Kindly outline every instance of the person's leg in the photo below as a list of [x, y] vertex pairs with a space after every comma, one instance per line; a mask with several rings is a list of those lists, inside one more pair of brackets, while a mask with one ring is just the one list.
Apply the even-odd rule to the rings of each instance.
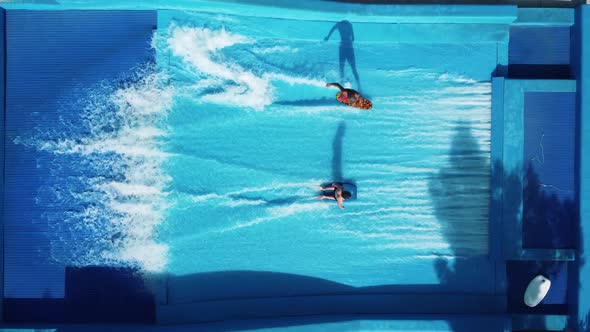
[[334, 200], [336, 199], [332, 196], [322, 195], [318, 195], [317, 198], [320, 199], [325, 199]]
[[344, 89], [339, 83], [328, 83], [327, 82], [326, 87], [329, 87], [334, 86], [338, 88], [341, 92], [345, 90]]
[[339, 53], [339, 65], [340, 81], [343, 81], [344, 79], [344, 66], [346, 58], [346, 51], [347, 53], [346, 47], [341, 44], [340, 46]]
[[358, 73], [356, 67], [354, 50], [351, 48], [347, 58], [348, 61], [356, 81], [358, 89], [361, 90], [360, 81]]

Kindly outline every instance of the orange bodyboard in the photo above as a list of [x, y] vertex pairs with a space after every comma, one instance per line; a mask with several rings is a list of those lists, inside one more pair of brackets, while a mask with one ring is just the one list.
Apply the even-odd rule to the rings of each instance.
[[368, 110], [372, 108], [372, 104], [369, 100], [362, 98], [364, 97], [359, 97], [357, 101], [355, 103], [347, 102], [344, 101], [341, 96], [342, 92], [338, 92], [336, 96], [336, 99], [340, 102], [346, 105], [354, 107], [359, 109], [363, 109]]

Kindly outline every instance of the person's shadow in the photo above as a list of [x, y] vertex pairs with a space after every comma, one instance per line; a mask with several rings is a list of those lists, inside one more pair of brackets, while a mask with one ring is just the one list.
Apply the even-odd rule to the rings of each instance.
[[341, 39], [339, 51], [339, 64], [340, 80], [343, 81], [344, 79], [344, 65], [347, 60], [351, 68], [353, 74], [355, 78], [358, 90], [361, 91], [360, 79], [356, 67], [355, 56], [353, 44], [354, 40], [354, 33], [352, 25], [349, 21], [344, 20], [335, 24], [327, 35], [323, 40], [327, 41], [335, 30], [338, 29]]
[[346, 129], [346, 125], [344, 121], [341, 121], [338, 126], [332, 145], [333, 149], [332, 166], [332, 180], [336, 182], [340, 182], [344, 180], [343, 178], [342, 165], [342, 145], [343, 137], [345, 133]]

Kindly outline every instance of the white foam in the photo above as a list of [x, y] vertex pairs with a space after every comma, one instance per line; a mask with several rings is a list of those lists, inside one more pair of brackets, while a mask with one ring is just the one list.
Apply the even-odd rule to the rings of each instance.
[[473, 79], [464, 77], [464, 76], [453, 74], [447, 73], [443, 73], [445, 74], [441, 74], [438, 78], [439, 81], [457, 83], [466, 83], [470, 84], [477, 83], [477, 81]]
[[233, 199], [229, 200], [224, 200], [219, 204], [231, 207], [250, 206], [266, 204], [267, 202], [268, 201], [253, 199], [255, 200], [243, 199]]
[[[218, 87], [215, 93], [205, 93], [198, 98], [202, 101], [210, 103], [227, 104], [242, 107], [248, 107], [257, 110], [261, 110], [272, 103], [274, 98], [274, 88], [271, 81], [282, 81], [291, 85], [302, 84], [320, 87], [324, 87], [326, 83], [322, 80], [291, 76], [280, 73], [266, 73], [258, 75], [251, 71], [243, 68], [234, 61], [222, 57], [219, 53], [222, 49], [236, 45], [253, 43], [254, 41], [246, 37], [228, 32], [224, 29], [214, 30], [202, 28], [171, 25], [169, 31], [170, 37], [166, 40], [166, 44], [173, 56], [179, 57], [184, 64], [189, 65], [191, 69], [195, 71], [195, 76], [201, 76], [204, 81], [193, 84], [190, 88], [196, 90], [213, 87]], [[270, 49], [258, 49], [259, 52], [266, 53], [282, 51], [288, 51], [284, 47], [276, 46]], [[288, 50], [293, 52], [293, 48]]]
[[430, 90], [429, 93], [450, 94], [491, 94], [491, 83], [482, 82], [477, 84], [462, 86], [456, 86], [446, 87], [442, 89]]
[[298, 48], [294, 48], [287, 46], [275, 46], [271, 47], [254, 47], [252, 50], [254, 53], [263, 55], [267, 54], [280, 53], [296, 53], [300, 50]]
[[[55, 134], [57, 139], [43, 139], [37, 142], [38, 149], [58, 155], [75, 153], [81, 157], [80, 165], [73, 165], [82, 169], [89, 166], [108, 171], [118, 179], [102, 177], [79, 177], [78, 181], [86, 187], [80, 193], [78, 189], [70, 189], [72, 195], [78, 202], [90, 206], [79, 212], [65, 212], [63, 225], [72, 224], [79, 228], [86, 228], [99, 234], [116, 234], [116, 241], [97, 237], [94, 241], [108, 247], [85, 248], [87, 255], [83, 257], [64, 257], [68, 262], [81, 265], [109, 263], [138, 266], [147, 271], [161, 271], [167, 263], [167, 245], [156, 242], [155, 229], [163, 220], [164, 212], [168, 207], [166, 187], [170, 177], [162, 171], [162, 164], [168, 156], [163, 150], [161, 141], [167, 134], [162, 122], [173, 103], [175, 88], [162, 84], [165, 76], [142, 71], [137, 82], [112, 91], [99, 89], [92, 93], [82, 114], [83, 123], [91, 132], [82, 136], [74, 131], [69, 133], [68, 128]], [[72, 184], [55, 179], [56, 190]], [[85, 239], [89, 244], [93, 239]], [[71, 203], [64, 201], [66, 206]]]
[[230, 81], [236, 84], [225, 88], [223, 92], [202, 97], [205, 101], [223, 103], [238, 104], [256, 109], [261, 109], [272, 102], [272, 91], [268, 81], [228, 61], [221, 63], [213, 60], [214, 55], [221, 49], [240, 43], [249, 43], [250, 39], [240, 35], [228, 33], [225, 29], [215, 30], [204, 28], [198, 28], [171, 26], [170, 36], [167, 40], [167, 44], [173, 55], [180, 57], [182, 61], [190, 65], [201, 74], [218, 79]]
[[[313, 190], [318, 187], [318, 183], [322, 183], [323, 180], [317, 179], [312, 179], [307, 181], [301, 182], [288, 182], [276, 181], [264, 186], [256, 187], [251, 187], [227, 193], [226, 196], [246, 194], [247, 193], [259, 193], [272, 190], [274, 192], [286, 189], [297, 188], [301, 188], [304, 190]], [[292, 194], [292, 191], [288, 191]]]
[[254, 226], [263, 223], [285, 218], [299, 213], [318, 212], [330, 208], [330, 205], [323, 202], [315, 202], [313, 203], [295, 203], [284, 206], [272, 207], [266, 209], [266, 216], [256, 218], [246, 222], [241, 222], [231, 227], [221, 230], [221, 232], [226, 232]]
[[162, 188], [154, 186], [141, 183], [137, 183], [119, 182], [113, 181], [99, 184], [98, 187], [101, 190], [105, 192], [111, 192], [113, 196], [133, 196], [142, 197], [147, 196], [158, 195], [162, 193]]
[[163, 271], [166, 266], [167, 262], [166, 258], [168, 254], [168, 247], [167, 245], [146, 241], [146, 243], [138, 244], [136, 240], [130, 243], [125, 243], [121, 249], [117, 252], [115, 254], [107, 252], [103, 253], [103, 257], [117, 261], [140, 262], [144, 269], [148, 271]]
[[382, 244], [371, 246], [372, 249], [379, 250], [390, 250], [409, 249], [413, 249], [418, 251], [435, 250], [444, 250], [448, 251], [451, 249], [448, 243], [447, 243], [441, 238], [435, 242], [431, 239], [427, 239], [419, 238], [410, 240], [406, 239], [400, 239], [394, 243]]
[[217, 194], [213, 193], [209, 193], [209, 194], [194, 196], [191, 197], [192, 202], [203, 202], [214, 199], [221, 199], [225, 197], [222, 195]]
[[388, 70], [385, 72], [386, 76], [391, 77], [408, 77], [426, 79], [430, 79], [436, 77], [434, 73], [430, 72], [425, 69], [421, 68], [410, 67], [410, 68], [401, 69], [397, 70]]
[[323, 88], [325, 88], [326, 84], [324, 80], [313, 79], [301, 77], [295, 77], [279, 73], [271, 73], [263, 75], [270, 80], [276, 80], [285, 82], [291, 85], [295, 85], [297, 84], [304, 85], [308, 85]]

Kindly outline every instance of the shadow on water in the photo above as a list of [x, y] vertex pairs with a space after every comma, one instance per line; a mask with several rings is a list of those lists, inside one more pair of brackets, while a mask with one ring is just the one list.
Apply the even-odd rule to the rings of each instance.
[[346, 130], [346, 125], [344, 121], [340, 121], [333, 140], [332, 147], [333, 153], [331, 167], [332, 165], [332, 180], [335, 182], [339, 182], [343, 181], [342, 162], [342, 156], [343, 138], [345, 134]]
[[573, 247], [574, 241], [574, 228], [577, 223], [577, 219], [578, 210], [576, 201], [566, 196], [562, 197], [552, 189], [546, 190], [546, 185], [542, 183], [539, 176], [532, 165], [530, 163], [525, 173], [525, 178], [523, 192], [523, 225], [528, 229], [523, 234], [524, 245], [529, 247], [538, 248], [548, 247], [551, 248], [569, 248]]
[[341, 38], [339, 49], [339, 70], [341, 83], [344, 81], [344, 66], [347, 61], [349, 65], [356, 81], [358, 91], [362, 91], [358, 72], [356, 66], [356, 62], [353, 42], [354, 44], [354, 32], [352, 24], [348, 20], [344, 20], [337, 23], [333, 26], [324, 40], [327, 41], [335, 30], [338, 30]]
[[[569, 248], [573, 246], [578, 207], [576, 199], [569, 199], [547, 191], [533, 167], [525, 166], [523, 177], [515, 170], [507, 170], [499, 159], [494, 161], [489, 175], [489, 165], [467, 123], [457, 123], [449, 152], [449, 165], [441, 169], [432, 177], [429, 188], [435, 211], [442, 233], [454, 256], [459, 257], [452, 261], [442, 258], [436, 260], [434, 267], [441, 285], [457, 286], [470, 283], [481, 257], [505, 261], [505, 255], [513, 255], [515, 261], [507, 261], [506, 272], [498, 269], [495, 273], [506, 273], [507, 313], [532, 313], [563, 314], [567, 309], [568, 297], [577, 291], [576, 283], [558, 278], [565, 264], [559, 262], [521, 261], [516, 257], [522, 254], [521, 248]], [[526, 307], [521, 298], [530, 279], [539, 274], [545, 275], [554, 281], [552, 303], [544, 303], [533, 309]], [[518, 222], [522, 211], [522, 234], [505, 233], [501, 229], [494, 231], [487, 225], [495, 219], [488, 217], [488, 206], [498, 209], [492, 213], [501, 213], [505, 223]], [[534, 314], [520, 324], [542, 330], [546, 327], [545, 317]], [[476, 280], [476, 282], [491, 282], [492, 287], [503, 276], [490, 276], [490, 280]], [[583, 320], [582, 316], [575, 329], [584, 331]], [[467, 331], [449, 321], [455, 332]], [[488, 191], [488, 182], [491, 186], [491, 198], [483, 190]], [[576, 274], [570, 267], [569, 278]]]
[[65, 267], [64, 293], [62, 297], [50, 298], [51, 294], [46, 291], [43, 298], [4, 298], [4, 323], [46, 322], [51, 323], [91, 323], [95, 322], [108, 323], [128, 323], [145, 324], [152, 323], [155, 317], [154, 298], [151, 292], [146, 288], [141, 276], [135, 269], [100, 266], [92, 266], [88, 267]]
[[[456, 287], [477, 283], [486, 284], [488, 289], [493, 289], [493, 277], [487, 273], [482, 274], [477, 271], [486, 259], [489, 253], [489, 234], [488, 225], [490, 169], [488, 159], [487, 152], [482, 151], [473, 134], [469, 122], [456, 122], [448, 156], [448, 166], [442, 168], [433, 175], [429, 183], [429, 190], [437, 219], [440, 224], [443, 237], [450, 247], [451, 254], [456, 259], [450, 260], [442, 257], [434, 261], [434, 269], [441, 285]], [[458, 332], [468, 332], [470, 328], [448, 321], [453, 331]]]
[[441, 226], [442, 234], [449, 245], [455, 256], [467, 257], [475, 254], [486, 255], [488, 250], [488, 227], [487, 222], [488, 218], [489, 192], [489, 164], [486, 156], [487, 152], [482, 151], [472, 134], [469, 124], [457, 122], [455, 126], [455, 133], [452, 139], [448, 159], [449, 165], [441, 169], [431, 179], [429, 183], [429, 190], [434, 206], [436, 216]]
[[[435, 260], [434, 269], [441, 285], [456, 287], [473, 283], [475, 269], [481, 264], [477, 256], [486, 255], [488, 250], [487, 235], [487, 208], [489, 201], [487, 194], [489, 179], [489, 166], [485, 153], [481, 149], [471, 131], [469, 123], [456, 122], [448, 156], [448, 166], [442, 168], [430, 178], [429, 191], [433, 204], [435, 214], [440, 224], [443, 237], [450, 247], [451, 255], [459, 258], [452, 260], [441, 257]], [[466, 332], [470, 329], [448, 320], [453, 332]], [[490, 282], [486, 280], [478, 280], [483, 283]]]

